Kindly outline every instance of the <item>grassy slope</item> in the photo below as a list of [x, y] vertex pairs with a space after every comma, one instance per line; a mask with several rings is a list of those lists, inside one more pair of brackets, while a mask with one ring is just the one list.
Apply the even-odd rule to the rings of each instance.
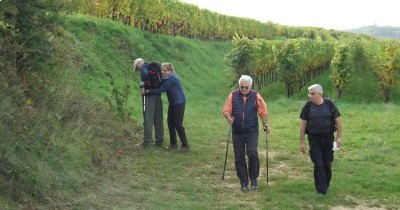
[[[395, 206], [399, 202], [394, 200], [399, 185], [394, 184], [398, 171], [393, 164], [383, 164], [397, 161], [394, 152], [398, 146], [395, 140], [400, 135], [395, 132], [400, 125], [391, 113], [400, 113], [399, 107], [394, 105], [364, 105], [360, 107], [344, 102], [338, 104], [342, 110], [345, 126], [345, 147], [337, 155], [337, 160], [334, 164], [335, 171], [331, 195], [321, 201], [313, 200], [312, 172], [310, 160], [299, 155], [297, 139], [298, 113], [304, 98], [302, 93], [295, 97], [301, 101], [282, 99], [282, 95], [273, 90], [274, 86], [262, 91], [269, 104], [273, 132], [270, 136], [270, 176], [271, 188], [267, 190], [265, 183], [265, 151], [264, 136], [260, 136], [260, 157], [262, 161], [261, 186], [260, 192], [245, 194], [239, 193], [234, 170], [232, 151], [230, 152], [225, 181], [220, 181], [223, 163], [227, 126], [220, 114], [226, 95], [232, 89], [227, 86], [231, 81], [231, 76], [223, 62], [223, 55], [229, 51], [230, 43], [203, 42], [148, 34], [104, 21], [96, 21], [98, 31], [109, 29], [94, 38], [108, 42], [106, 34], [121, 33], [130, 36], [126, 39], [121, 35], [123, 42], [132, 44], [124, 51], [109, 50], [96, 56], [111, 55], [115, 56], [108, 62], [95, 63], [101, 66], [84, 76], [82, 82], [90, 84], [88, 75], [97, 74], [112, 62], [123, 61], [114, 66], [112, 73], [120, 76], [120, 81], [134, 85], [129, 104], [133, 117], [141, 121], [139, 97], [136, 86], [138, 75], [131, 75], [130, 62], [139, 55], [147, 60], [168, 61], [173, 62], [182, 81], [188, 100], [185, 123], [189, 140], [194, 150], [186, 155], [155, 148], [144, 151], [138, 151], [132, 159], [127, 177], [110, 171], [110, 176], [124, 180], [128, 184], [116, 192], [123, 195], [116, 200], [109, 198], [113, 191], [107, 191], [100, 193], [103, 204], [93, 204], [98, 208], [104, 205], [121, 208], [172, 209], [204, 208], [235, 209], [246, 207], [257, 209], [262, 208], [326, 208], [337, 205], [351, 207], [359, 205], [365, 206]], [[378, 101], [376, 96], [369, 91], [358, 91], [360, 86], [374, 87], [369, 74], [356, 74], [350, 91], [345, 96], [344, 101], [361, 101], [365, 102]], [[99, 83], [91, 84], [87, 90], [90, 94], [99, 98], [108, 91], [106, 83], [101, 77], [95, 77]], [[327, 96], [333, 95], [333, 89], [329, 82], [328, 75], [323, 75], [319, 81], [326, 86]], [[91, 49], [97, 42], [86, 46], [82, 43], [82, 48]], [[268, 96], [270, 92], [275, 101], [269, 100]], [[389, 127], [394, 132], [384, 132]], [[372, 163], [375, 170], [369, 170]], [[276, 83], [277, 88], [283, 86]], [[105, 48], [112, 49], [112, 45]]]
[[[122, 158], [111, 170], [102, 170], [92, 175], [84, 187], [77, 192], [62, 194], [67, 198], [43, 205], [38, 205], [39, 208], [102, 209], [298, 209], [328, 209], [332, 207], [360, 208], [377, 207], [395, 208], [400, 205], [398, 199], [400, 186], [396, 180], [399, 173], [396, 153], [399, 149], [399, 135], [400, 124], [397, 117], [400, 113], [400, 107], [392, 104], [386, 105], [379, 104], [361, 105], [350, 103], [356, 97], [351, 90], [339, 104], [345, 125], [344, 146], [336, 155], [331, 191], [327, 197], [320, 199], [314, 199], [312, 179], [312, 165], [307, 157], [300, 155], [298, 145], [298, 117], [300, 108], [304, 101], [304, 93], [300, 93], [293, 99], [284, 99], [283, 84], [275, 84], [261, 91], [266, 99], [269, 107], [272, 132], [269, 136], [269, 188], [266, 187], [265, 135], [260, 135], [261, 184], [259, 192], [241, 193], [238, 189], [238, 181], [235, 174], [231, 144], [224, 181], [221, 180], [228, 128], [220, 113], [231, 84], [232, 76], [223, 62], [223, 57], [230, 49], [230, 43], [205, 42], [149, 34], [108, 21], [75, 16], [70, 19], [68, 28], [81, 56], [84, 68], [80, 74], [79, 84], [86, 95], [101, 103], [111, 95], [111, 87], [104, 73], [109, 72], [114, 76], [117, 88], [121, 89], [126, 85], [131, 85], [127, 108], [131, 112], [131, 116], [140, 124], [141, 120], [141, 107], [137, 84], [140, 75], [131, 73], [131, 64], [133, 59], [140, 56], [147, 60], [166, 61], [174, 63], [188, 99], [184, 122], [192, 151], [186, 154], [155, 148], [144, 150], [135, 150]], [[332, 89], [325, 74], [320, 81], [326, 88], [328, 97]], [[362, 93], [370, 98], [364, 102], [376, 101], [375, 97]], [[114, 123], [110, 120], [110, 128], [107, 132], [113, 132]], [[133, 144], [141, 141], [136, 137]], [[363, 85], [357, 83], [353, 87]], [[167, 104], [165, 95], [163, 101]]]

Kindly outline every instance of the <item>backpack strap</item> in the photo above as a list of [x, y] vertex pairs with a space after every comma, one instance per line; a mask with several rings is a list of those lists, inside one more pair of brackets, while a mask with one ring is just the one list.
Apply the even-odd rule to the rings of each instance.
[[332, 101], [328, 99], [324, 99], [325, 102], [327, 102], [327, 104], [331, 112], [332, 121], [334, 122], [334, 105]]
[[334, 133], [336, 130], [336, 124], [334, 116], [334, 105], [332, 101], [328, 99], [323, 99], [327, 102], [327, 106], [328, 105], [331, 112], [331, 115], [332, 127], [333, 125], [332, 129]]
[[309, 113], [310, 111], [312, 101], [311, 103], [311, 101], [307, 101], [305, 105], [305, 114], [306, 112], [307, 120], [308, 120]]

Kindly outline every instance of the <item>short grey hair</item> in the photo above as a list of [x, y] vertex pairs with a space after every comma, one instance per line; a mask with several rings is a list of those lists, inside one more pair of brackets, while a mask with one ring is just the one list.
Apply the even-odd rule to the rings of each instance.
[[308, 91], [312, 91], [312, 90], [316, 92], [321, 94], [322, 96], [323, 92], [323, 89], [321, 85], [318, 84], [314, 84], [308, 87]]
[[246, 75], [241, 75], [241, 78], [240, 76], [238, 83], [239, 81], [239, 86], [243, 80], [244, 81], [245, 81], [249, 83], [249, 84], [251, 88], [253, 80], [250, 76]]

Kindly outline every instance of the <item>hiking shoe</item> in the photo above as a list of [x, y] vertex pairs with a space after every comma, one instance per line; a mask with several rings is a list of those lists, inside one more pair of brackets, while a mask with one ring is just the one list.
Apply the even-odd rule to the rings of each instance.
[[162, 147], [163, 146], [163, 142], [161, 141], [156, 141], [154, 145], [158, 147]]
[[253, 179], [255, 180], [251, 180], [251, 189], [253, 190], [257, 190], [258, 188], [258, 184], [257, 179]]
[[174, 150], [178, 150], [178, 146], [176, 144], [172, 144], [170, 145], [165, 149]]
[[190, 148], [187, 144], [187, 146], [182, 146], [180, 150], [182, 152], [187, 152], [191, 149]]
[[313, 196], [313, 199], [318, 199], [316, 200], [321, 199], [326, 196], [324, 195], [326, 194], [318, 192], [314, 194], [316, 195]]
[[247, 185], [248, 184], [243, 184], [242, 182], [241, 187], [241, 191], [244, 192], [248, 191], [249, 189]]
[[143, 149], [147, 148], [151, 146], [151, 144], [146, 142], [142, 142], [142, 143], [136, 145], [137, 147]]

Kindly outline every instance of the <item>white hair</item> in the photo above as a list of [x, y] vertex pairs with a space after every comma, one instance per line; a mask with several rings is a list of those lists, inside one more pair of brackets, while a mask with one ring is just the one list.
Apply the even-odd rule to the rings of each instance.
[[138, 70], [136, 68], [139, 63], [144, 63], [144, 60], [142, 58], [139, 58], [135, 59], [132, 65], [133, 65], [134, 71]]
[[250, 87], [251, 87], [253, 80], [250, 76], [246, 75], [241, 75], [241, 78], [240, 76], [238, 83], [239, 81], [239, 86], [243, 80], [244, 81], [245, 81], [249, 83]]
[[311, 91], [312, 90], [322, 95], [323, 93], [323, 89], [321, 85], [318, 84], [314, 84], [308, 87], [308, 91]]

